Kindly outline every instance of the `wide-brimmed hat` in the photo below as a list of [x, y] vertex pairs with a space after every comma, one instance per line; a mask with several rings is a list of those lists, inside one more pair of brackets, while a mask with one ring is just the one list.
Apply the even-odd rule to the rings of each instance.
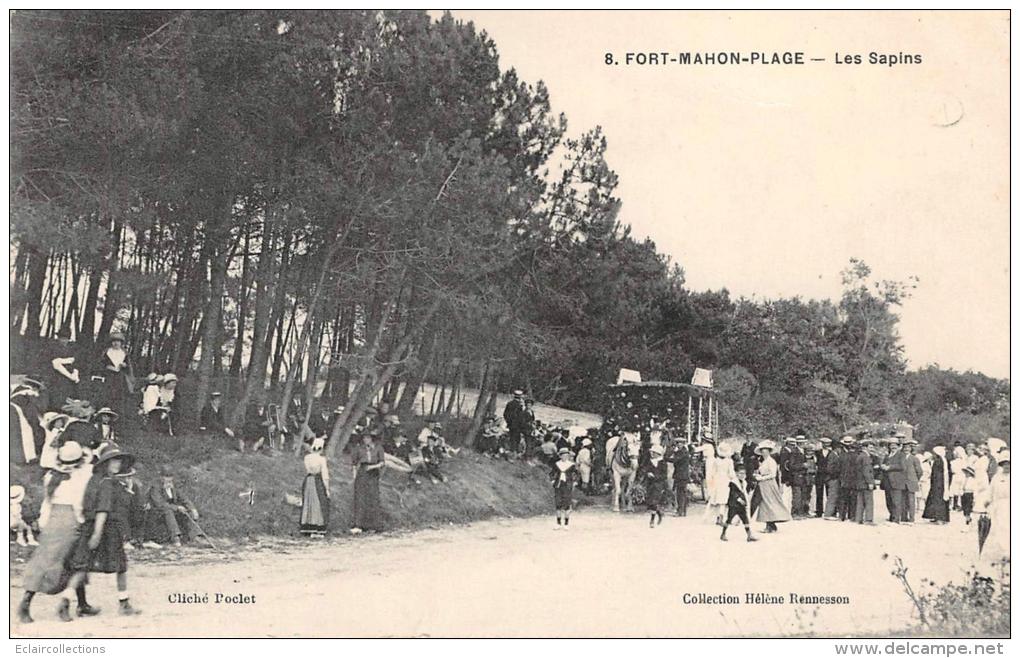
[[128, 471], [135, 462], [135, 457], [129, 453], [123, 451], [116, 444], [110, 443], [105, 446], [100, 452], [94, 466], [98, 466], [114, 459], [120, 459], [123, 463], [123, 468]]
[[163, 378], [158, 374], [153, 372], [148, 374], [145, 379], [146, 384], [160, 384]]
[[786, 437], [784, 440], [785, 443], [795, 443], [797, 442], [797, 438], [795, 437]]
[[521, 390], [514, 390], [511, 394], [515, 397], [522, 397], [525, 393]]
[[25, 490], [23, 486], [19, 485], [11, 485], [10, 488], [10, 503], [18, 503], [22, 501], [25, 497]]
[[[718, 457], [731, 457], [733, 453], [732, 447], [728, 444], [724, 444], [719, 445], [716, 451]], [[658, 446], [653, 446], [653, 451], [656, 447]], [[661, 450], [661, 446], [659, 449]]]
[[1006, 450], [1001, 450], [998, 454], [996, 458], [997, 460], [997, 464], [1010, 463], [1010, 452], [1007, 448]]
[[582, 446], [589, 446], [593, 445], [593, 444], [592, 440], [588, 438], [584, 438], [582, 441]]
[[845, 436], [840, 439], [840, 443], [847, 446], [855, 444], [855, 439], [851, 436]]
[[119, 332], [114, 332], [109, 335], [108, 339], [108, 343], [111, 343], [115, 341], [125, 342], [126, 340], [124, 334]]
[[918, 440], [911, 438], [906, 438], [900, 442], [904, 445], [917, 445], [919, 444]]
[[651, 446], [650, 451], [652, 454], [656, 454], [660, 455], [664, 454], [664, 449], [659, 445], [655, 445]]
[[93, 417], [97, 417], [101, 415], [106, 415], [110, 416], [114, 419], [119, 418], [119, 414], [108, 407], [103, 407], [95, 412]]
[[394, 425], [400, 425], [400, 417], [395, 414], [389, 414], [384, 417], [384, 421]]
[[761, 455], [761, 452], [766, 449], [771, 451], [775, 451], [777, 446], [773, 441], [767, 439], [760, 442], [756, 445], [754, 450], [755, 454]]
[[993, 437], [989, 437], [985, 442], [989, 449], [992, 454], [996, 454], [1007, 447], [1007, 445], [1005, 441], [999, 438]]
[[819, 440], [821, 444], [830, 444], [832, 443], [832, 439], [828, 437], [821, 437]]
[[570, 454], [571, 450], [567, 447], [563, 447], [558, 450], [558, 454], [562, 455], [565, 454]]
[[59, 420], [69, 420], [70, 416], [61, 412], [48, 411], [43, 414], [42, 419], [42, 426], [47, 430], [51, 430], [54, 423]]
[[178, 376], [173, 373], [168, 373], [162, 376], [163, 383], [167, 383], [174, 382], [178, 381]]
[[85, 458], [84, 450], [80, 444], [74, 441], [67, 441], [58, 450], [56, 465], [56, 470], [64, 472], [68, 472], [83, 463]]

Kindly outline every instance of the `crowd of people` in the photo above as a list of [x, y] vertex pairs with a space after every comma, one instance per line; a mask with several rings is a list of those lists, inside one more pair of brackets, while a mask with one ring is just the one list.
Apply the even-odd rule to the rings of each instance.
[[[695, 446], [679, 428], [654, 416], [637, 432], [625, 432], [613, 418], [582, 433], [544, 423], [535, 418], [534, 401], [515, 390], [501, 417], [487, 416], [474, 442], [476, 450], [497, 459], [520, 459], [549, 470], [557, 528], [568, 529], [576, 489], [591, 497], [608, 490], [613, 455], [633, 444], [626, 436], [638, 434], [633, 495], [647, 508], [650, 528], [660, 526], [667, 511], [686, 517], [693, 494], [701, 493], [705, 518], [721, 527], [720, 540], [726, 541], [729, 527], [739, 521], [749, 541], [757, 541], [751, 520], [764, 524], [764, 533], [777, 533], [780, 523], [812, 517], [874, 526], [876, 490], [883, 491], [888, 523], [911, 525], [919, 518], [945, 525], [955, 511], [963, 514], [965, 531], [977, 515], [986, 514], [992, 524], [986, 555], [1009, 557], [1009, 449], [1000, 439], [921, 451], [916, 440], [901, 433], [880, 438], [864, 435], [808, 440], [802, 433], [782, 441], [705, 441]], [[76, 358], [64, 353], [52, 359], [54, 376], [49, 386], [32, 377], [16, 376], [11, 385], [11, 461], [41, 466], [43, 498], [34, 516], [26, 485], [11, 486], [11, 533], [19, 544], [36, 547], [26, 569], [25, 593], [17, 614], [23, 624], [31, 621], [30, 606], [36, 593], [59, 595], [58, 617], [69, 622], [72, 599], [79, 617], [98, 613], [86, 598], [87, 574], [116, 573], [121, 613], [135, 615], [127, 590], [127, 552], [139, 547], [191, 541], [201, 534], [198, 507], [178, 488], [172, 471], [161, 467], [158, 482], [142, 482], [134, 469], [135, 457], [123, 448], [117, 420], [135, 408], [143, 432], [172, 435], [177, 422], [176, 375], [150, 373], [136, 392], [122, 337], [114, 334], [94, 373], [83, 376]], [[324, 537], [329, 529], [332, 492], [326, 449], [343, 408], [292, 398], [285, 420], [276, 405], [251, 404], [237, 436], [228, 422], [221, 392], [213, 391], [198, 415], [198, 431], [236, 443], [239, 452], [300, 453], [305, 472], [301, 483], [299, 531], [307, 537]], [[384, 468], [406, 473], [410, 485], [445, 482], [444, 462], [460, 450], [446, 443], [441, 422], [430, 418], [413, 439], [385, 401], [361, 418], [343, 455], [353, 470], [351, 534], [384, 529], [379, 483]]]

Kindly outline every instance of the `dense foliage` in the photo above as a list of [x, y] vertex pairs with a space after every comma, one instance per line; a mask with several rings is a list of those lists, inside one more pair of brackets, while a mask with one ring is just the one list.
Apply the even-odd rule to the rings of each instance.
[[865, 420], [910, 420], [926, 439], [1008, 434], [1009, 382], [933, 368], [907, 373], [896, 329], [896, 310], [917, 282], [875, 281], [865, 263], [852, 260], [844, 273], [844, 293], [840, 301], [732, 299], [726, 291], [693, 292], [685, 287], [683, 271], [620, 223], [615, 174], [606, 161], [607, 136], [598, 128], [568, 137], [566, 117], [554, 115], [543, 83], [529, 84], [501, 65], [492, 39], [447, 15], [436, 22], [423, 12], [262, 10], [256, 11], [19, 11], [12, 14], [11, 328], [27, 337], [52, 336], [65, 327], [85, 349], [115, 329], [125, 330], [140, 370], [194, 372], [199, 405], [215, 380], [227, 380], [237, 413], [272, 387], [312, 395], [323, 381], [325, 397], [350, 400], [336, 432], [342, 446], [361, 412], [380, 394], [407, 410], [422, 380], [493, 390], [522, 386], [543, 401], [595, 411], [603, 389], [621, 366], [640, 370], [647, 378], [687, 381], [695, 365], [715, 369], [724, 397], [723, 426], [728, 432], [764, 435], [800, 430], [835, 433]]

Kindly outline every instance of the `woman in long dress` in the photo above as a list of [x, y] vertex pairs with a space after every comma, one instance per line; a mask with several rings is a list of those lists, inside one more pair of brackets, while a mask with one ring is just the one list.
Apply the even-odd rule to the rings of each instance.
[[306, 474], [303, 483], [303, 489], [300, 519], [300, 532], [307, 536], [320, 537], [324, 536], [329, 522], [330, 510], [330, 493], [328, 464], [322, 453], [325, 443], [324, 438], [320, 437], [314, 440], [311, 446], [311, 451], [304, 457], [304, 463]]
[[935, 446], [932, 451], [931, 471], [929, 488], [922, 517], [936, 523], [948, 523], [950, 516], [949, 502], [950, 498], [948, 465], [946, 459], [946, 450], [944, 446]]
[[119, 414], [127, 411], [125, 406], [132, 391], [128, 379], [131, 368], [128, 354], [124, 346], [125, 339], [123, 334], [113, 332], [109, 339], [109, 347], [102, 353], [100, 363], [92, 377], [92, 385], [95, 392], [92, 401], [100, 406], [106, 406], [116, 410]]
[[353, 517], [351, 532], [357, 534], [365, 530], [382, 530], [381, 518], [380, 485], [381, 469], [385, 468], [385, 456], [382, 448], [373, 435], [367, 432], [362, 437], [362, 442], [355, 451], [353, 460], [354, 468]]
[[766, 523], [765, 532], [772, 533], [777, 531], [777, 523], [791, 520], [790, 510], [784, 502], [777, 478], [779, 473], [778, 465], [771, 455], [775, 449], [775, 444], [767, 439], [759, 443], [755, 451], [762, 459], [754, 476], [761, 494], [761, 501], [757, 509], [756, 521]]
[[916, 505], [919, 511], [923, 513], [930, 487], [932, 468], [932, 454], [926, 451], [920, 457], [922, 472], [919, 482], [919, 494], [916, 498]]
[[991, 525], [981, 553], [981, 563], [989, 565], [994, 565], [1010, 558], [1010, 454], [1009, 450], [1002, 450], [996, 457], [998, 467], [989, 487], [989, 494], [984, 503]]
[[[52, 595], [61, 593], [67, 585], [70, 573], [64, 566], [78, 541], [79, 527], [84, 521], [83, 500], [92, 470], [85, 467], [86, 457], [81, 445], [70, 440], [59, 449], [54, 466], [44, 477], [44, 499], [40, 509], [39, 525], [44, 530], [40, 535], [40, 543], [32, 555], [26, 567], [23, 580], [24, 594], [18, 609], [18, 619], [20, 623], [31, 623], [30, 607], [33, 597], [39, 592]], [[89, 606], [85, 598], [85, 588], [83, 584], [77, 588], [79, 617], [97, 614], [98, 610]]]
[[[732, 471], [732, 461], [728, 458], [716, 454], [716, 448], [710, 443], [705, 443], [698, 449], [704, 454], [705, 472], [705, 483], [706, 506], [704, 514], [705, 521], [710, 521], [718, 525], [722, 524], [729, 492], [729, 474], [726, 467], [727, 463]], [[720, 446], [720, 453], [724, 450], [725, 446]]]

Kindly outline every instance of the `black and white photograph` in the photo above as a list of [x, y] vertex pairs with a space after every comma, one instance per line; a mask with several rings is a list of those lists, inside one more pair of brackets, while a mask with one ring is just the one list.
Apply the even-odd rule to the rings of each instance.
[[782, 637], [816, 653], [922, 654], [938, 648], [1001, 656], [1011, 640], [1010, 10], [563, 10], [264, 8], [217, 9], [9, 9], [9, 640], [22, 652], [148, 651], [127, 641], [153, 638], [178, 655], [181, 639], [530, 638], [709, 639], [743, 653]]

